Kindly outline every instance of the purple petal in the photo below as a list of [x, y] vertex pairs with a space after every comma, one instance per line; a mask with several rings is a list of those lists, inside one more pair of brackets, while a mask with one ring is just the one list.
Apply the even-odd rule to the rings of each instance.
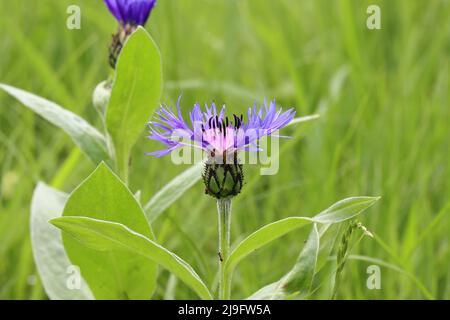
[[107, 6], [109, 10], [120, 23], [124, 24], [128, 23], [136, 25], [145, 25], [146, 21], [147, 21], [150, 14], [156, 3], [156, 0], [104, 0], [104, 2]]

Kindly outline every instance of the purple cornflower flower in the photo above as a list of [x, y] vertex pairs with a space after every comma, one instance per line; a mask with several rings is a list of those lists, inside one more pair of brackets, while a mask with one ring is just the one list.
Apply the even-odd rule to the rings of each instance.
[[144, 26], [152, 10], [156, 3], [156, 0], [104, 0], [109, 10], [114, 16], [118, 22], [124, 25], [130, 24], [135, 26], [139, 25]]
[[207, 152], [207, 160], [202, 176], [206, 187], [205, 192], [217, 199], [229, 199], [239, 194], [244, 183], [244, 176], [243, 167], [238, 158], [238, 151], [260, 151], [258, 140], [264, 136], [271, 135], [289, 123], [295, 117], [295, 112], [292, 108], [285, 112], [276, 108], [275, 101], [258, 109], [256, 105], [248, 109], [247, 118], [244, 122], [244, 116], [234, 114], [230, 117], [225, 115], [225, 105], [218, 111], [214, 102], [209, 108], [206, 104], [206, 111], [202, 111], [198, 103], [194, 107], [190, 113], [190, 125], [184, 120], [181, 111], [179, 98], [176, 113], [170, 108], [163, 106], [157, 111], [156, 120], [149, 122], [150, 134], [148, 138], [166, 144], [166, 149], [146, 154], [161, 157], [183, 146], [192, 146]]
[[292, 108], [285, 112], [277, 110], [275, 101], [270, 102], [270, 105], [259, 108], [255, 105], [248, 109], [246, 122], [243, 116], [234, 114], [230, 117], [225, 115], [225, 106], [218, 112], [216, 105], [212, 103], [211, 107], [205, 106], [206, 111], [202, 111], [198, 102], [189, 114], [190, 118], [190, 125], [184, 120], [181, 111], [179, 98], [177, 105], [177, 115], [172, 109], [165, 106], [161, 106], [154, 121], [149, 121], [150, 134], [147, 138], [164, 143], [168, 148], [159, 151], [146, 153], [160, 158], [176, 149], [190, 144], [183, 140], [190, 140], [193, 146], [205, 150], [211, 158], [217, 155], [233, 154], [239, 151], [258, 151], [257, 141], [264, 136], [271, 135], [289, 123], [295, 117], [295, 112]]

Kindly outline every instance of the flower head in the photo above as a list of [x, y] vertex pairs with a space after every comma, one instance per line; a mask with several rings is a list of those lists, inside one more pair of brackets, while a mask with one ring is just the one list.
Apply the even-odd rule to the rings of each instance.
[[144, 26], [152, 10], [156, 3], [156, 0], [104, 0], [109, 10], [114, 16], [117, 20], [117, 21], [123, 25], [129, 24], [132, 25], [139, 25]]
[[225, 112], [225, 105], [218, 111], [214, 102], [210, 107], [206, 105], [203, 112], [197, 102], [189, 114], [190, 124], [184, 120], [180, 107], [180, 100], [178, 100], [176, 112], [166, 106], [162, 106], [156, 114], [156, 118], [149, 123], [150, 131], [148, 138], [166, 144], [166, 149], [146, 154], [161, 157], [176, 149], [187, 145], [186, 140], [191, 141], [195, 147], [205, 150], [210, 157], [232, 155], [240, 151], [258, 150], [257, 141], [264, 136], [271, 135], [289, 123], [295, 115], [295, 111], [291, 109], [285, 112], [276, 108], [275, 101], [258, 109], [256, 105], [248, 109], [246, 121], [242, 114], [227, 116]]
[[166, 149], [146, 154], [160, 157], [166, 155], [183, 146], [193, 146], [207, 152], [207, 159], [202, 176], [205, 186], [205, 192], [217, 199], [229, 199], [239, 194], [244, 183], [244, 176], [243, 167], [238, 158], [238, 151], [252, 150], [259, 151], [258, 140], [264, 136], [271, 135], [289, 123], [295, 115], [295, 111], [291, 109], [285, 112], [277, 109], [274, 101], [258, 109], [255, 105], [248, 109], [246, 121], [243, 115], [226, 116], [224, 105], [219, 113], [214, 103], [203, 112], [197, 103], [189, 114], [190, 124], [185, 121], [180, 110], [180, 100], [178, 100], [176, 112], [166, 106], [162, 106], [158, 112], [155, 120], [149, 123], [150, 131], [149, 138], [166, 144]]

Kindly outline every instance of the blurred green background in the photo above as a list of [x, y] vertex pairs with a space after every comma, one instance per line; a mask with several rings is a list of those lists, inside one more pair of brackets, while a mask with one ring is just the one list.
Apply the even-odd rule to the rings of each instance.
[[[375, 239], [365, 238], [355, 249], [345, 268], [339, 297], [346, 299], [399, 299], [450, 298], [449, 198], [450, 192], [450, 112], [449, 107], [450, 1], [375, 0], [309, 1], [286, 0], [159, 0], [147, 26], [162, 51], [165, 83], [163, 101], [173, 105], [181, 92], [184, 112], [196, 101], [226, 103], [228, 108], [238, 112], [257, 102], [273, 98], [283, 107], [295, 107], [299, 116], [318, 112], [322, 117], [306, 129], [300, 126], [282, 131], [295, 138], [283, 141], [279, 173], [274, 176], [260, 176], [257, 168], [248, 168], [245, 192], [234, 202], [233, 240], [240, 239], [262, 225], [292, 215], [313, 215], [341, 198], [358, 195], [379, 195], [383, 198], [360, 219], [376, 235]], [[117, 24], [100, 0], [68, 0], [12, 1], [0, 0], [0, 81], [34, 92], [56, 102], [98, 124], [99, 120], [91, 104], [92, 89], [108, 76], [107, 47]], [[46, 299], [35, 268], [30, 245], [28, 221], [32, 191], [39, 179], [68, 193], [94, 169], [93, 164], [76, 150], [70, 138], [0, 91], [0, 299]], [[216, 222], [215, 201], [203, 195], [203, 185], [197, 184], [166, 212], [154, 225], [158, 240], [192, 264], [209, 283], [214, 282], [216, 263]], [[274, 281], [290, 269], [307, 235], [307, 230], [284, 237], [240, 264], [234, 279], [233, 293], [235, 298], [244, 298], [262, 286]], [[130, 184], [133, 190], [141, 189], [145, 200], [186, 167], [174, 166], [169, 157], [161, 159], [148, 158], [142, 153], [162, 147], [145, 139], [144, 133], [134, 149]], [[165, 290], [175, 283], [162, 270], [156, 298], [196, 298], [181, 284], [176, 284], [176, 290]], [[67, 6], [78, 4], [82, 11], [82, 30], [66, 29]], [[382, 30], [368, 30], [366, 9], [372, 3], [381, 7]], [[372, 264], [381, 265], [381, 290], [370, 290], [366, 287], [367, 267]], [[330, 291], [320, 286], [313, 298], [329, 298]], [[323, 276], [322, 283], [329, 283], [329, 276]]]

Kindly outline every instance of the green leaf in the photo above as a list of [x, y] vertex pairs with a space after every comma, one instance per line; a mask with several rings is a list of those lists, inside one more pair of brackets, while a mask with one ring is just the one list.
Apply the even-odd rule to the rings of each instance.
[[301, 291], [306, 293], [310, 291], [316, 267], [320, 244], [320, 234], [315, 223], [304, 247], [299, 256], [293, 268], [283, 280], [281, 284], [288, 292]]
[[253, 252], [274, 240], [292, 231], [300, 228], [314, 222], [324, 224], [338, 223], [352, 218], [359, 214], [377, 201], [380, 197], [355, 197], [342, 200], [336, 203], [327, 209], [312, 218], [306, 217], [290, 217], [269, 224], [261, 228], [250, 235], [240, 243], [237, 246], [230, 255], [225, 264], [228, 276], [227, 283], [231, 278], [234, 269], [239, 262]]
[[299, 256], [296, 263], [290, 272], [289, 272], [278, 281], [264, 287], [247, 299], [254, 300], [265, 300], [284, 299], [289, 296], [293, 296], [300, 292], [306, 293], [310, 290], [315, 272], [319, 252], [320, 242], [320, 236], [316, 224], [313, 224], [313, 228], [304, 247]]
[[237, 247], [233, 250], [225, 264], [225, 266], [228, 270], [232, 270], [240, 261], [253, 252], [280, 237], [292, 231], [301, 228], [315, 221], [311, 218], [305, 217], [290, 217], [269, 224], [261, 228], [250, 235], [237, 245]]
[[154, 195], [144, 207], [148, 219], [152, 222], [158, 218], [160, 214], [178, 199], [199, 180], [201, 179], [201, 173], [205, 163], [202, 161], [186, 170], [173, 179]]
[[116, 74], [109, 103], [106, 112], [106, 125], [114, 145], [118, 168], [121, 176], [126, 177], [128, 168], [129, 156], [130, 150], [143, 130], [150, 117], [159, 103], [162, 89], [162, 70], [160, 53], [158, 48], [148, 33], [140, 26], [128, 39], [120, 54], [116, 69]]
[[106, 139], [97, 129], [92, 126], [85, 120], [79, 116], [48, 100], [17, 88], [4, 84], [0, 84], [0, 88], [18, 100], [25, 106], [51, 123], [66, 132], [72, 139], [77, 146], [96, 164], [102, 161], [109, 161], [110, 157], [106, 145]]
[[67, 285], [71, 263], [65, 252], [62, 241], [60, 232], [51, 226], [48, 222], [51, 219], [60, 217], [68, 195], [52, 188], [40, 182], [35, 189], [32, 200], [30, 222], [31, 241], [34, 258], [44, 289], [50, 299], [55, 300], [82, 300], [93, 299], [93, 295], [87, 285], [82, 278], [80, 284], [80, 289], [76, 290], [71, 290]]
[[[72, 263], [80, 267], [81, 273], [97, 299], [149, 299], [154, 291], [157, 273], [157, 266], [147, 259], [125, 252], [100, 252], [88, 248], [72, 238], [63, 235], [63, 242], [67, 253]], [[123, 224], [150, 239], [155, 239], [141, 207], [124, 183], [102, 162], [97, 168], [70, 196], [64, 209], [63, 216], [84, 216], [111, 221]]]
[[319, 223], [329, 224], [341, 222], [352, 218], [360, 214], [364, 210], [371, 206], [381, 198], [379, 197], [352, 197], [340, 201], [336, 203], [324, 211], [315, 216], [314, 219]]
[[144, 257], [159, 264], [171, 272], [197, 293], [203, 299], [213, 299], [209, 290], [189, 264], [176, 255], [145, 236], [134, 231], [121, 224], [112, 222], [99, 220], [86, 217], [64, 217], [53, 219], [51, 223], [79, 241], [84, 245], [92, 248], [96, 250], [105, 251], [116, 250], [133, 254], [137, 256]]

